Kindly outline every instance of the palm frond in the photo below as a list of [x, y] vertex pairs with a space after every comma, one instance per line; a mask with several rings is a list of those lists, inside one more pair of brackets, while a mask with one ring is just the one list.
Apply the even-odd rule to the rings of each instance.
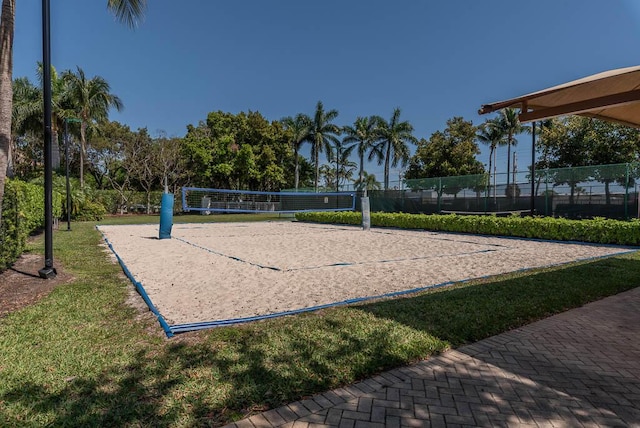
[[107, 7], [116, 17], [119, 21], [124, 23], [131, 28], [135, 28], [143, 19], [147, 4], [147, 0], [107, 0]]

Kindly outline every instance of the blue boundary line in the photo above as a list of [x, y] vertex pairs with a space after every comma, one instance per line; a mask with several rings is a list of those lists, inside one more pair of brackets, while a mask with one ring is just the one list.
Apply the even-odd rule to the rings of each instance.
[[[555, 267], [576, 263], [600, 260], [626, 254], [635, 253], [639, 249], [628, 249], [617, 253], [580, 259], [561, 263], [521, 269], [494, 275], [487, 275], [455, 281], [449, 281], [437, 284], [373, 296], [358, 297], [337, 302], [305, 308], [256, 316], [222, 320], [168, 325], [150, 299], [141, 283], [135, 279], [97, 224], [96, 229], [100, 232], [104, 240], [117, 259], [125, 274], [134, 285], [158, 320], [166, 335], [170, 338], [179, 333], [234, 325], [315, 311], [335, 307], [370, 301], [379, 299], [396, 297], [473, 281], [492, 278], [507, 274], [521, 273], [533, 270]], [[530, 238], [503, 237], [513, 239], [521, 239], [546, 242], [580, 244], [619, 248], [620, 246], [613, 245], [563, 241], [555, 241]], [[478, 236], [495, 237], [495, 235], [475, 235]], [[186, 241], [189, 245], [194, 245]]]
[[449, 281], [433, 285], [421, 287], [373, 296], [354, 298], [332, 303], [294, 310], [256, 316], [214, 321], [202, 322], [179, 324], [171, 326], [172, 331], [176, 333], [180, 333], [218, 327], [228, 326], [256, 321], [269, 319], [315, 311], [323, 309], [347, 305], [385, 298], [391, 298], [449, 286], [479, 280], [493, 278], [501, 275], [526, 272], [531, 270], [544, 269], [582, 262], [594, 261], [636, 252], [639, 250], [630, 250], [618, 253], [575, 260], [561, 263], [522, 269], [495, 275], [487, 275], [455, 281]]
[[101, 230], [99, 229], [99, 225], [96, 225], [96, 229], [101, 233], [103, 239], [113, 253], [116, 257], [123, 271], [127, 277], [133, 284], [138, 292], [140, 294], [152, 313], [155, 315], [164, 331], [168, 338], [174, 337], [174, 333], [152, 302], [142, 284], [138, 281], [137, 281], [124, 262], [114, 249], [112, 245]]

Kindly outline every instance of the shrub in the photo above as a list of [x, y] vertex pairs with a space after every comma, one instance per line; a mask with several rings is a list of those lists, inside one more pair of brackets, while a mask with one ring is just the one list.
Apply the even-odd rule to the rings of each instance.
[[77, 211], [73, 216], [74, 220], [83, 221], [98, 221], [102, 219], [106, 213], [106, 209], [101, 203], [88, 200], [85, 200], [81, 205]]
[[[394, 213], [378, 213], [371, 213], [371, 226], [377, 226], [438, 231], [492, 235], [567, 241], [576, 241], [606, 244], [631, 245], [640, 245], [640, 220], [625, 221], [599, 218], [589, 220], [571, 220], [562, 218], [542, 217], [521, 217], [516, 215], [509, 217], [486, 216], [434, 215]], [[296, 220], [357, 225], [361, 223], [361, 212], [310, 212], [296, 214]]]
[[[0, 271], [4, 270], [12, 264], [24, 250], [28, 236], [44, 225], [44, 191], [42, 186], [27, 183], [17, 180], [6, 180], [2, 214], [2, 220], [0, 226]], [[53, 192], [53, 218], [59, 218], [62, 211], [62, 198], [60, 194]]]

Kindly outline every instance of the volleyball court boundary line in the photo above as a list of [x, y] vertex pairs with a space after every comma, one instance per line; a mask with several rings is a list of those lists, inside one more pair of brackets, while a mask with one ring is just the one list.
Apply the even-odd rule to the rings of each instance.
[[[251, 262], [236, 256], [229, 255], [189, 241], [183, 238], [172, 236], [172, 238], [194, 247], [225, 258], [244, 263], [260, 268], [272, 270], [280, 272], [292, 272], [306, 270], [319, 269], [327, 267], [352, 266], [376, 264], [381, 263], [403, 262], [407, 261], [432, 260], [447, 257], [467, 256], [472, 255], [500, 251], [496, 249], [487, 249], [474, 251], [425, 256], [423, 257], [412, 257], [397, 259], [388, 259], [359, 262], [339, 262], [322, 265], [308, 266], [289, 268], [282, 268], [274, 266], [263, 265], [255, 262]], [[501, 247], [501, 246], [488, 244], [485, 246], [492, 246]], [[479, 245], [485, 245], [471, 242], [464, 242]]]
[[637, 252], [638, 250], [626, 251], [607, 255], [591, 257], [561, 263], [521, 269], [496, 275], [486, 275], [454, 281], [447, 281], [442, 283], [421, 287], [378, 295], [359, 297], [331, 303], [309, 307], [255, 316], [229, 319], [214, 321], [201, 322], [178, 324], [170, 326], [172, 332], [176, 334], [218, 327], [222, 327], [275, 318], [300, 314], [324, 309], [361, 303], [380, 299], [397, 297], [450, 286], [480, 280], [488, 279], [506, 274], [521, 273], [533, 270], [555, 267], [576, 263], [592, 261], [609, 258], [625, 254]]
[[[485, 280], [505, 274], [522, 273], [534, 270], [544, 269], [578, 263], [594, 261], [637, 252], [639, 249], [631, 249], [627, 246], [624, 251], [606, 255], [590, 257], [559, 263], [521, 269], [499, 274], [484, 275], [455, 281], [446, 281], [441, 283], [372, 296], [366, 296], [348, 299], [331, 303], [255, 316], [169, 325], [157, 309], [146, 292], [142, 283], [136, 280], [105, 235], [96, 224], [96, 228], [101, 234], [103, 239], [116, 258], [127, 277], [132, 283], [158, 321], [168, 338], [172, 338], [177, 334], [219, 327], [229, 326], [299, 314], [330, 308], [344, 306], [388, 298], [392, 298], [465, 283], [480, 280]], [[620, 247], [613, 245], [602, 245], [612, 247]], [[549, 243], [558, 241], [545, 241]]]

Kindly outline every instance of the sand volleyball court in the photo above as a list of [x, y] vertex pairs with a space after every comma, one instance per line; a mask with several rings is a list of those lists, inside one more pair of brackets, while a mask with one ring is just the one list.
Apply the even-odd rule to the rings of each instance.
[[365, 231], [358, 227], [327, 225], [285, 221], [277, 222], [178, 224], [173, 226], [171, 239], [158, 240], [158, 225], [97, 226], [131, 274], [141, 285], [168, 325], [180, 332], [179, 326], [194, 325], [204, 328], [217, 325], [222, 321], [262, 316], [317, 307], [355, 299], [379, 296], [486, 276], [612, 255], [630, 251], [621, 247], [580, 244], [378, 228]]

